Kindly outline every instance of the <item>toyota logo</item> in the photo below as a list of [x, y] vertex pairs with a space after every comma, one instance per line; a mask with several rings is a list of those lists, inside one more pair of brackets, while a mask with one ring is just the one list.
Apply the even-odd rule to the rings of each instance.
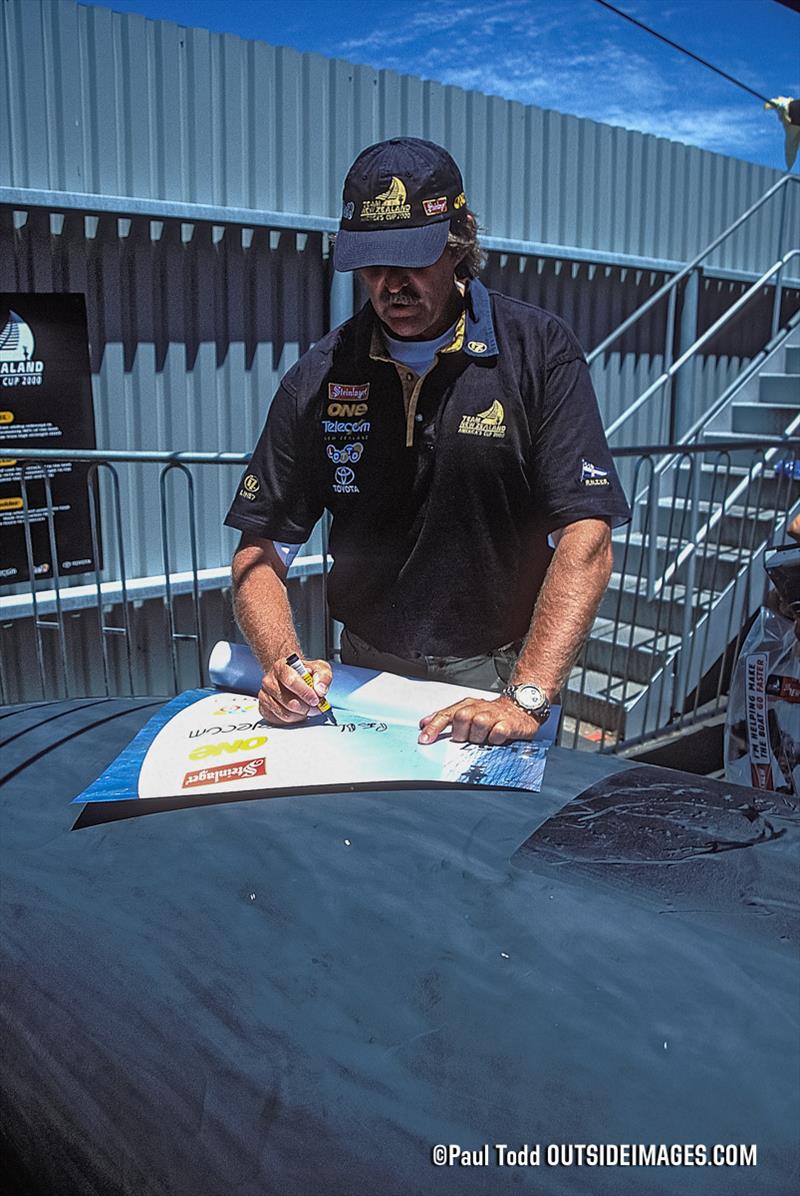
[[354, 470], [348, 467], [340, 466], [342, 467], [337, 468], [335, 475], [337, 483], [343, 486], [349, 485], [353, 482], [355, 475]]

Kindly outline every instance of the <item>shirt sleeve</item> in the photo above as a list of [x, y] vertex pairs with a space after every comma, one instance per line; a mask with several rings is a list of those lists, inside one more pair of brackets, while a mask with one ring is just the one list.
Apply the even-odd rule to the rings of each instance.
[[284, 378], [272, 402], [265, 425], [224, 522], [228, 526], [271, 540], [293, 545], [304, 544], [323, 512], [324, 504], [314, 480], [318, 472], [312, 461], [316, 428], [307, 414], [304, 421], [298, 417], [297, 396]]
[[628, 523], [631, 515], [607, 442], [588, 366], [578, 343], [571, 332], [559, 321], [555, 321], [548, 341], [541, 415], [533, 445], [533, 473], [537, 503], [548, 533], [577, 521], [589, 518], [606, 520], [612, 528]]

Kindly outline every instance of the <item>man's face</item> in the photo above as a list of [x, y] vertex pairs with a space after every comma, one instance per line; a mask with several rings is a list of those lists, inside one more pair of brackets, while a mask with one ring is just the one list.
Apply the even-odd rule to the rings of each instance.
[[377, 315], [395, 337], [410, 339], [432, 339], [444, 332], [456, 320], [460, 303], [460, 296], [454, 281], [454, 271], [459, 259], [451, 247], [446, 247], [440, 258], [430, 266], [421, 268], [410, 268], [391, 266], [371, 266], [359, 271]]

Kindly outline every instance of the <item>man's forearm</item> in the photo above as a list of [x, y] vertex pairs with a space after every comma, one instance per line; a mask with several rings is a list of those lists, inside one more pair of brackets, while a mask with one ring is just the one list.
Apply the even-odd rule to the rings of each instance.
[[608, 526], [597, 520], [585, 520], [568, 526], [561, 533], [536, 604], [530, 629], [512, 677], [513, 683], [534, 682], [553, 700], [567, 681], [572, 666], [591, 627], [611, 573], [611, 540]]
[[249, 543], [245, 540], [235, 555], [232, 570], [234, 602], [234, 611], [238, 624], [265, 671], [269, 670], [276, 660], [300, 650], [291, 612], [285, 581], [286, 571], [272, 546], [266, 542]]

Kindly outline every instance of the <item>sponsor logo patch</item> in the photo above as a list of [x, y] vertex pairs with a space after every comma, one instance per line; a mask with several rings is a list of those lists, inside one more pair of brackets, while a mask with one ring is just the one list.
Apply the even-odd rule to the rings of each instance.
[[608, 472], [583, 459], [582, 458], [580, 482], [586, 486], [609, 486]]
[[337, 465], [349, 462], [356, 464], [362, 455], [364, 445], [357, 442], [352, 444], [346, 444], [340, 449], [335, 448], [331, 443], [327, 447], [327, 455]]
[[210, 768], [206, 768], [186, 773], [183, 779], [182, 788], [187, 789], [233, 781], [248, 779], [266, 775], [266, 762], [264, 758], [257, 758]]
[[260, 484], [258, 478], [252, 474], [247, 474], [243, 480], [242, 487], [239, 492], [239, 496], [249, 501], [255, 501], [256, 495], [260, 488]]
[[371, 427], [370, 422], [366, 420], [346, 421], [324, 420], [322, 422], [323, 430], [326, 435], [347, 434], [357, 434], [365, 437], [369, 432]]
[[473, 340], [468, 342], [468, 349], [474, 353], [483, 353], [487, 351], [487, 345], [483, 342]]
[[432, 200], [423, 200], [423, 207], [427, 216], [433, 216], [447, 212], [448, 205], [447, 198], [443, 196]]
[[328, 382], [328, 397], [329, 401], [335, 400], [348, 401], [366, 401], [369, 395], [370, 383], [356, 384], [348, 384], [333, 382]]
[[465, 194], [466, 193], [462, 192], [455, 198], [453, 206], [457, 210], [466, 205], [466, 199]]
[[346, 494], [356, 494], [360, 493], [358, 486], [355, 483], [355, 473], [353, 469], [348, 466], [339, 466], [335, 472], [335, 481], [332, 487], [335, 493]]
[[343, 205], [342, 214], [342, 220], [352, 220], [354, 213], [354, 203], [350, 201]]
[[386, 191], [376, 196], [372, 199], [363, 201], [360, 214], [361, 220], [377, 222], [406, 220], [411, 218], [411, 206], [406, 202], [407, 196], [405, 185], [397, 176], [393, 176], [390, 184]]
[[458, 429], [459, 433], [495, 438], [504, 438], [506, 431], [506, 426], [504, 422], [504, 407], [496, 399], [488, 409], [475, 415], [463, 415]]

